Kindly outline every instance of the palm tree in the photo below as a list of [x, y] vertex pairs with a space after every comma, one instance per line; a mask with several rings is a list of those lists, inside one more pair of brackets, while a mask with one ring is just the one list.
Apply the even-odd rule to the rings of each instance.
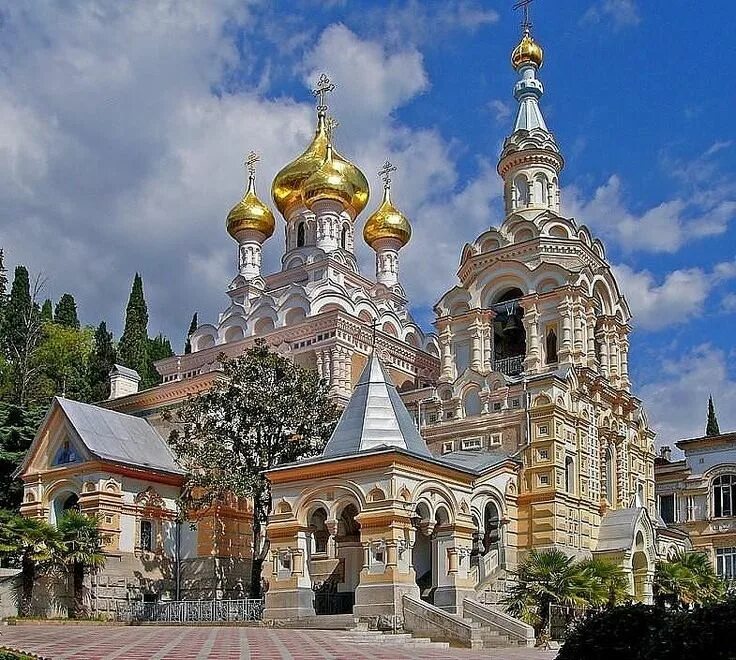
[[72, 577], [73, 587], [73, 603], [69, 614], [70, 618], [76, 618], [87, 613], [84, 603], [84, 579], [87, 574], [96, 572], [105, 565], [105, 556], [102, 551], [102, 536], [98, 527], [97, 519], [73, 510], [65, 512], [58, 524], [62, 547], [59, 559], [61, 563]]
[[612, 607], [630, 598], [629, 581], [623, 570], [618, 564], [606, 559], [595, 557], [581, 561], [576, 565], [578, 569], [588, 576], [593, 589], [587, 596], [588, 604], [595, 606], [603, 606]]
[[655, 570], [654, 589], [655, 600], [661, 605], [673, 607], [688, 608], [692, 605], [698, 606], [721, 599], [725, 593], [725, 584], [715, 573], [709, 559], [705, 553], [699, 552], [680, 552], [671, 560], [658, 562]]
[[58, 533], [56, 529], [43, 520], [5, 513], [0, 521], [0, 554], [12, 564], [19, 565], [21, 569], [21, 591], [19, 601], [19, 616], [24, 617], [30, 616], [32, 610], [33, 590], [38, 577], [50, 568], [54, 557], [60, 546]]
[[531, 550], [522, 563], [517, 573], [518, 583], [513, 587], [503, 603], [508, 613], [534, 626], [538, 634], [547, 630], [549, 624], [550, 606], [555, 605], [578, 607], [589, 604], [589, 594], [595, 590], [595, 584], [590, 574], [583, 571], [573, 558], [556, 549], [550, 550]]

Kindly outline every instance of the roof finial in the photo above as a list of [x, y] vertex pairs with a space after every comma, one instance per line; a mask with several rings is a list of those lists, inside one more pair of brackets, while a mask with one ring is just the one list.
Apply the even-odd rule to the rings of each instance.
[[319, 115], [324, 116], [326, 113], [328, 108], [327, 101], [327, 93], [334, 91], [335, 87], [334, 83], [331, 82], [328, 76], [324, 73], [322, 73], [317, 82], [316, 88], [312, 90], [313, 95], [318, 99], [317, 110]]
[[531, 32], [532, 24], [530, 20], [529, 9], [530, 4], [535, 0], [518, 0], [513, 7], [514, 10], [523, 9], [523, 19], [521, 25], [523, 34], [528, 34]]
[[253, 185], [255, 181], [256, 163], [260, 162], [260, 157], [255, 151], [251, 150], [248, 155], [244, 163], [249, 174], [248, 178], [249, 182], [249, 187]]
[[397, 167], [395, 166], [387, 159], [381, 168], [378, 172], [378, 176], [383, 180], [385, 190], [390, 190], [391, 179], [390, 176], [391, 173], [397, 171]]

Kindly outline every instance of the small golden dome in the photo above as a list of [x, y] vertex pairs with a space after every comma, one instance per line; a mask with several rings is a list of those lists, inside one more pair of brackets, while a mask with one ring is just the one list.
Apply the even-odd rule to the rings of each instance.
[[530, 32], [526, 30], [520, 42], [511, 54], [511, 61], [513, 66], [517, 71], [522, 65], [531, 63], [541, 68], [543, 64], [543, 49], [531, 36]]
[[363, 229], [363, 236], [366, 243], [372, 247], [377, 240], [385, 238], [393, 238], [399, 240], [402, 248], [408, 243], [411, 237], [411, 226], [409, 220], [391, 202], [389, 189], [386, 185], [382, 202], [378, 209], [367, 219]]
[[[304, 202], [303, 195], [303, 187], [308, 178], [319, 170], [325, 163], [329, 141], [324, 114], [320, 112], [314, 138], [305, 151], [296, 159], [284, 167], [276, 176], [272, 184], [272, 197], [276, 206], [285, 217], [290, 209]], [[355, 217], [366, 207], [369, 197], [369, 185], [363, 173], [354, 165], [333, 149], [332, 154], [333, 169], [339, 171], [352, 188], [349, 206], [353, 209]]]
[[333, 200], [350, 207], [354, 193], [354, 188], [346, 173], [346, 169], [334, 160], [332, 147], [328, 144], [326, 157], [321, 167], [307, 178], [302, 187], [302, 198], [306, 206], [311, 209], [315, 203], [321, 200]]
[[243, 197], [230, 211], [227, 217], [227, 230], [232, 237], [236, 238], [238, 233], [247, 229], [260, 231], [268, 239], [275, 231], [275, 220], [272, 212], [257, 196], [255, 192], [255, 176], [250, 174], [248, 187]]

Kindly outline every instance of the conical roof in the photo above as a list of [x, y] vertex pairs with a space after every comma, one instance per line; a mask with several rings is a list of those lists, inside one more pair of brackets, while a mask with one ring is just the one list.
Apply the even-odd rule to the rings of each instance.
[[351, 398], [322, 454], [323, 458], [352, 455], [386, 447], [396, 447], [423, 457], [431, 457], [431, 453], [416, 427], [413, 419], [403, 403], [397, 391], [379, 358], [374, 353], [369, 359], [356, 385]]

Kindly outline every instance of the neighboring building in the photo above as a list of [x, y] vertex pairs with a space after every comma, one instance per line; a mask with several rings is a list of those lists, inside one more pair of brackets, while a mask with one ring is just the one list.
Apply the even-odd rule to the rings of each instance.
[[668, 526], [688, 534], [694, 550], [705, 552], [711, 559], [718, 575], [729, 580], [736, 580], [736, 432], [682, 440], [675, 443], [684, 453], [684, 459], [672, 461], [669, 447], [664, 447], [655, 463], [656, 492], [659, 515]]
[[281, 271], [261, 275], [261, 245], [276, 231], [274, 213], [256, 196], [253, 156], [247, 190], [228, 216], [227, 229], [238, 245], [238, 271], [228, 290], [230, 303], [215, 324], [201, 325], [191, 337], [192, 352], [158, 362], [164, 383], [139, 393], [136, 373], [120, 367], [111, 372], [113, 399], [93, 407], [56, 399], [19, 474], [25, 482], [23, 513], [51, 519], [70, 501], [101, 515], [110, 537], [108, 566], [99, 581], [116, 589], [107, 599], [236, 596], [249, 566], [248, 506], [224, 504], [208, 517], [177, 525], [175, 503], [183, 478], [164, 442], [170, 429], [164, 413], [219, 378], [218, 354], [239, 355], [261, 337], [275, 350], [321, 373], [346, 412], [321, 458], [271, 471], [275, 509], [268, 528], [274, 556], [263, 577], [271, 583], [266, 610], [276, 618], [341, 608], [370, 616], [397, 614], [403, 594], [421, 596], [455, 612], [468, 595], [495, 602], [502, 595], [520, 558], [530, 549], [557, 547], [573, 555], [610, 557], [625, 569], [635, 598], [650, 601], [655, 561], [667, 547], [685, 547], [684, 535], [663, 530], [649, 517], [655, 502], [653, 434], [640, 401], [632, 394], [628, 368], [630, 311], [607, 261], [603, 245], [584, 225], [560, 215], [560, 175], [565, 160], [540, 110], [542, 50], [527, 30], [512, 55], [518, 116], [497, 164], [505, 192], [505, 218], [462, 249], [457, 283], [435, 306], [437, 335], [424, 333], [412, 318], [399, 277], [399, 253], [411, 237], [411, 225], [391, 198], [390, 162], [383, 169], [383, 197], [362, 228], [363, 237], [376, 253], [375, 280], [360, 273], [354, 253], [357, 219], [369, 202], [368, 182], [358, 168], [333, 149], [325, 96], [332, 85], [319, 80], [316, 134], [304, 153], [275, 176], [271, 195], [286, 224]]

